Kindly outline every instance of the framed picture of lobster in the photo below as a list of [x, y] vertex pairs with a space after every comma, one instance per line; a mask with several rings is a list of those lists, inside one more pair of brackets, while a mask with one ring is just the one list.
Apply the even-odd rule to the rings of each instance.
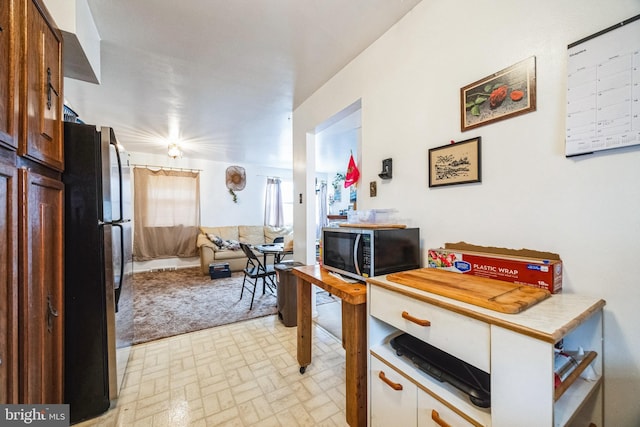
[[461, 131], [464, 131], [519, 115], [531, 112], [536, 110], [536, 70], [535, 55], [468, 85], [460, 89]]

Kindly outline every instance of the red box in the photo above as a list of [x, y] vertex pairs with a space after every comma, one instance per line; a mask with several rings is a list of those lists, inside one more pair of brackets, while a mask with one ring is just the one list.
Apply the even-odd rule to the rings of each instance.
[[511, 249], [479, 246], [461, 242], [459, 243], [446, 243], [444, 249], [429, 249], [428, 254], [428, 267], [444, 269], [450, 271], [532, 286], [545, 289], [552, 293], [559, 293], [562, 288], [562, 262], [558, 254], [525, 249], [515, 250]]

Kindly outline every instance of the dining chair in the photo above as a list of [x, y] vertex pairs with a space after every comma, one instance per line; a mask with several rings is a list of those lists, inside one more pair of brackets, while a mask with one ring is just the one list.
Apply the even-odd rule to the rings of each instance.
[[[280, 263], [284, 257], [284, 254], [280, 253], [282, 254], [274, 254], [274, 265]], [[284, 237], [282, 236], [278, 236], [273, 239], [272, 243], [277, 244], [284, 244]]]
[[[269, 287], [270, 291], [275, 293], [276, 283], [274, 279], [276, 274], [273, 264], [264, 265], [250, 247], [250, 246], [244, 243], [240, 243], [241, 248], [247, 257], [247, 262], [244, 271], [244, 275], [240, 299], [242, 299], [245, 288], [247, 288], [247, 291], [252, 293], [251, 301], [249, 310], [251, 310], [253, 304], [258, 281], [262, 278], [263, 284], [263, 294], [266, 294], [266, 287]], [[251, 289], [251, 285], [253, 285], [253, 289]]]
[[[284, 251], [274, 258], [274, 263], [277, 263], [275, 264], [282, 262], [287, 255], [293, 254], [293, 250], [288, 250], [290, 251]], [[280, 237], [276, 237], [273, 239], [273, 243], [279, 243], [284, 244], [284, 237], [282, 236], [278, 236]]]

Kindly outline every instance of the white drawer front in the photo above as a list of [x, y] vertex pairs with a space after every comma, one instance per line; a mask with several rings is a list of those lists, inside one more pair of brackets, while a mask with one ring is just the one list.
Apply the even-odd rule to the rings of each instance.
[[439, 427], [444, 426], [467, 427], [475, 427], [479, 425], [490, 426], [490, 419], [485, 423], [477, 422], [473, 423], [466, 419], [444, 404], [434, 398], [422, 390], [418, 390], [417, 395], [418, 408], [417, 415], [418, 421], [417, 425], [420, 427]]
[[[455, 313], [389, 290], [372, 285], [368, 299], [371, 315], [385, 322], [467, 362], [486, 372], [490, 373], [490, 326], [484, 322]], [[421, 321], [427, 321], [431, 324], [427, 326], [420, 325]]]
[[[415, 409], [417, 402], [417, 387], [411, 382], [401, 375], [394, 369], [384, 363], [375, 357], [371, 356], [370, 376], [369, 380], [370, 384], [371, 419], [370, 426], [375, 427], [402, 426], [415, 426], [417, 422], [417, 413]], [[398, 390], [392, 387], [394, 384], [403, 388]], [[385, 382], [384, 377], [391, 383]]]

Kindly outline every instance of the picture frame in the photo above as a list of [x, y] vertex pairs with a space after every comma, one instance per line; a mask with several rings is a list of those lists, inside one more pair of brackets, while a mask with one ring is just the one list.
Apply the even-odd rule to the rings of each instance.
[[536, 58], [533, 56], [461, 88], [460, 92], [461, 130], [464, 131], [488, 124], [531, 112], [536, 111]]
[[429, 187], [436, 187], [477, 182], [481, 182], [481, 137], [477, 137], [437, 147], [428, 150]]
[[349, 199], [350, 203], [352, 203], [356, 202], [357, 198], [357, 190], [354, 184], [350, 188], [350, 195]]

